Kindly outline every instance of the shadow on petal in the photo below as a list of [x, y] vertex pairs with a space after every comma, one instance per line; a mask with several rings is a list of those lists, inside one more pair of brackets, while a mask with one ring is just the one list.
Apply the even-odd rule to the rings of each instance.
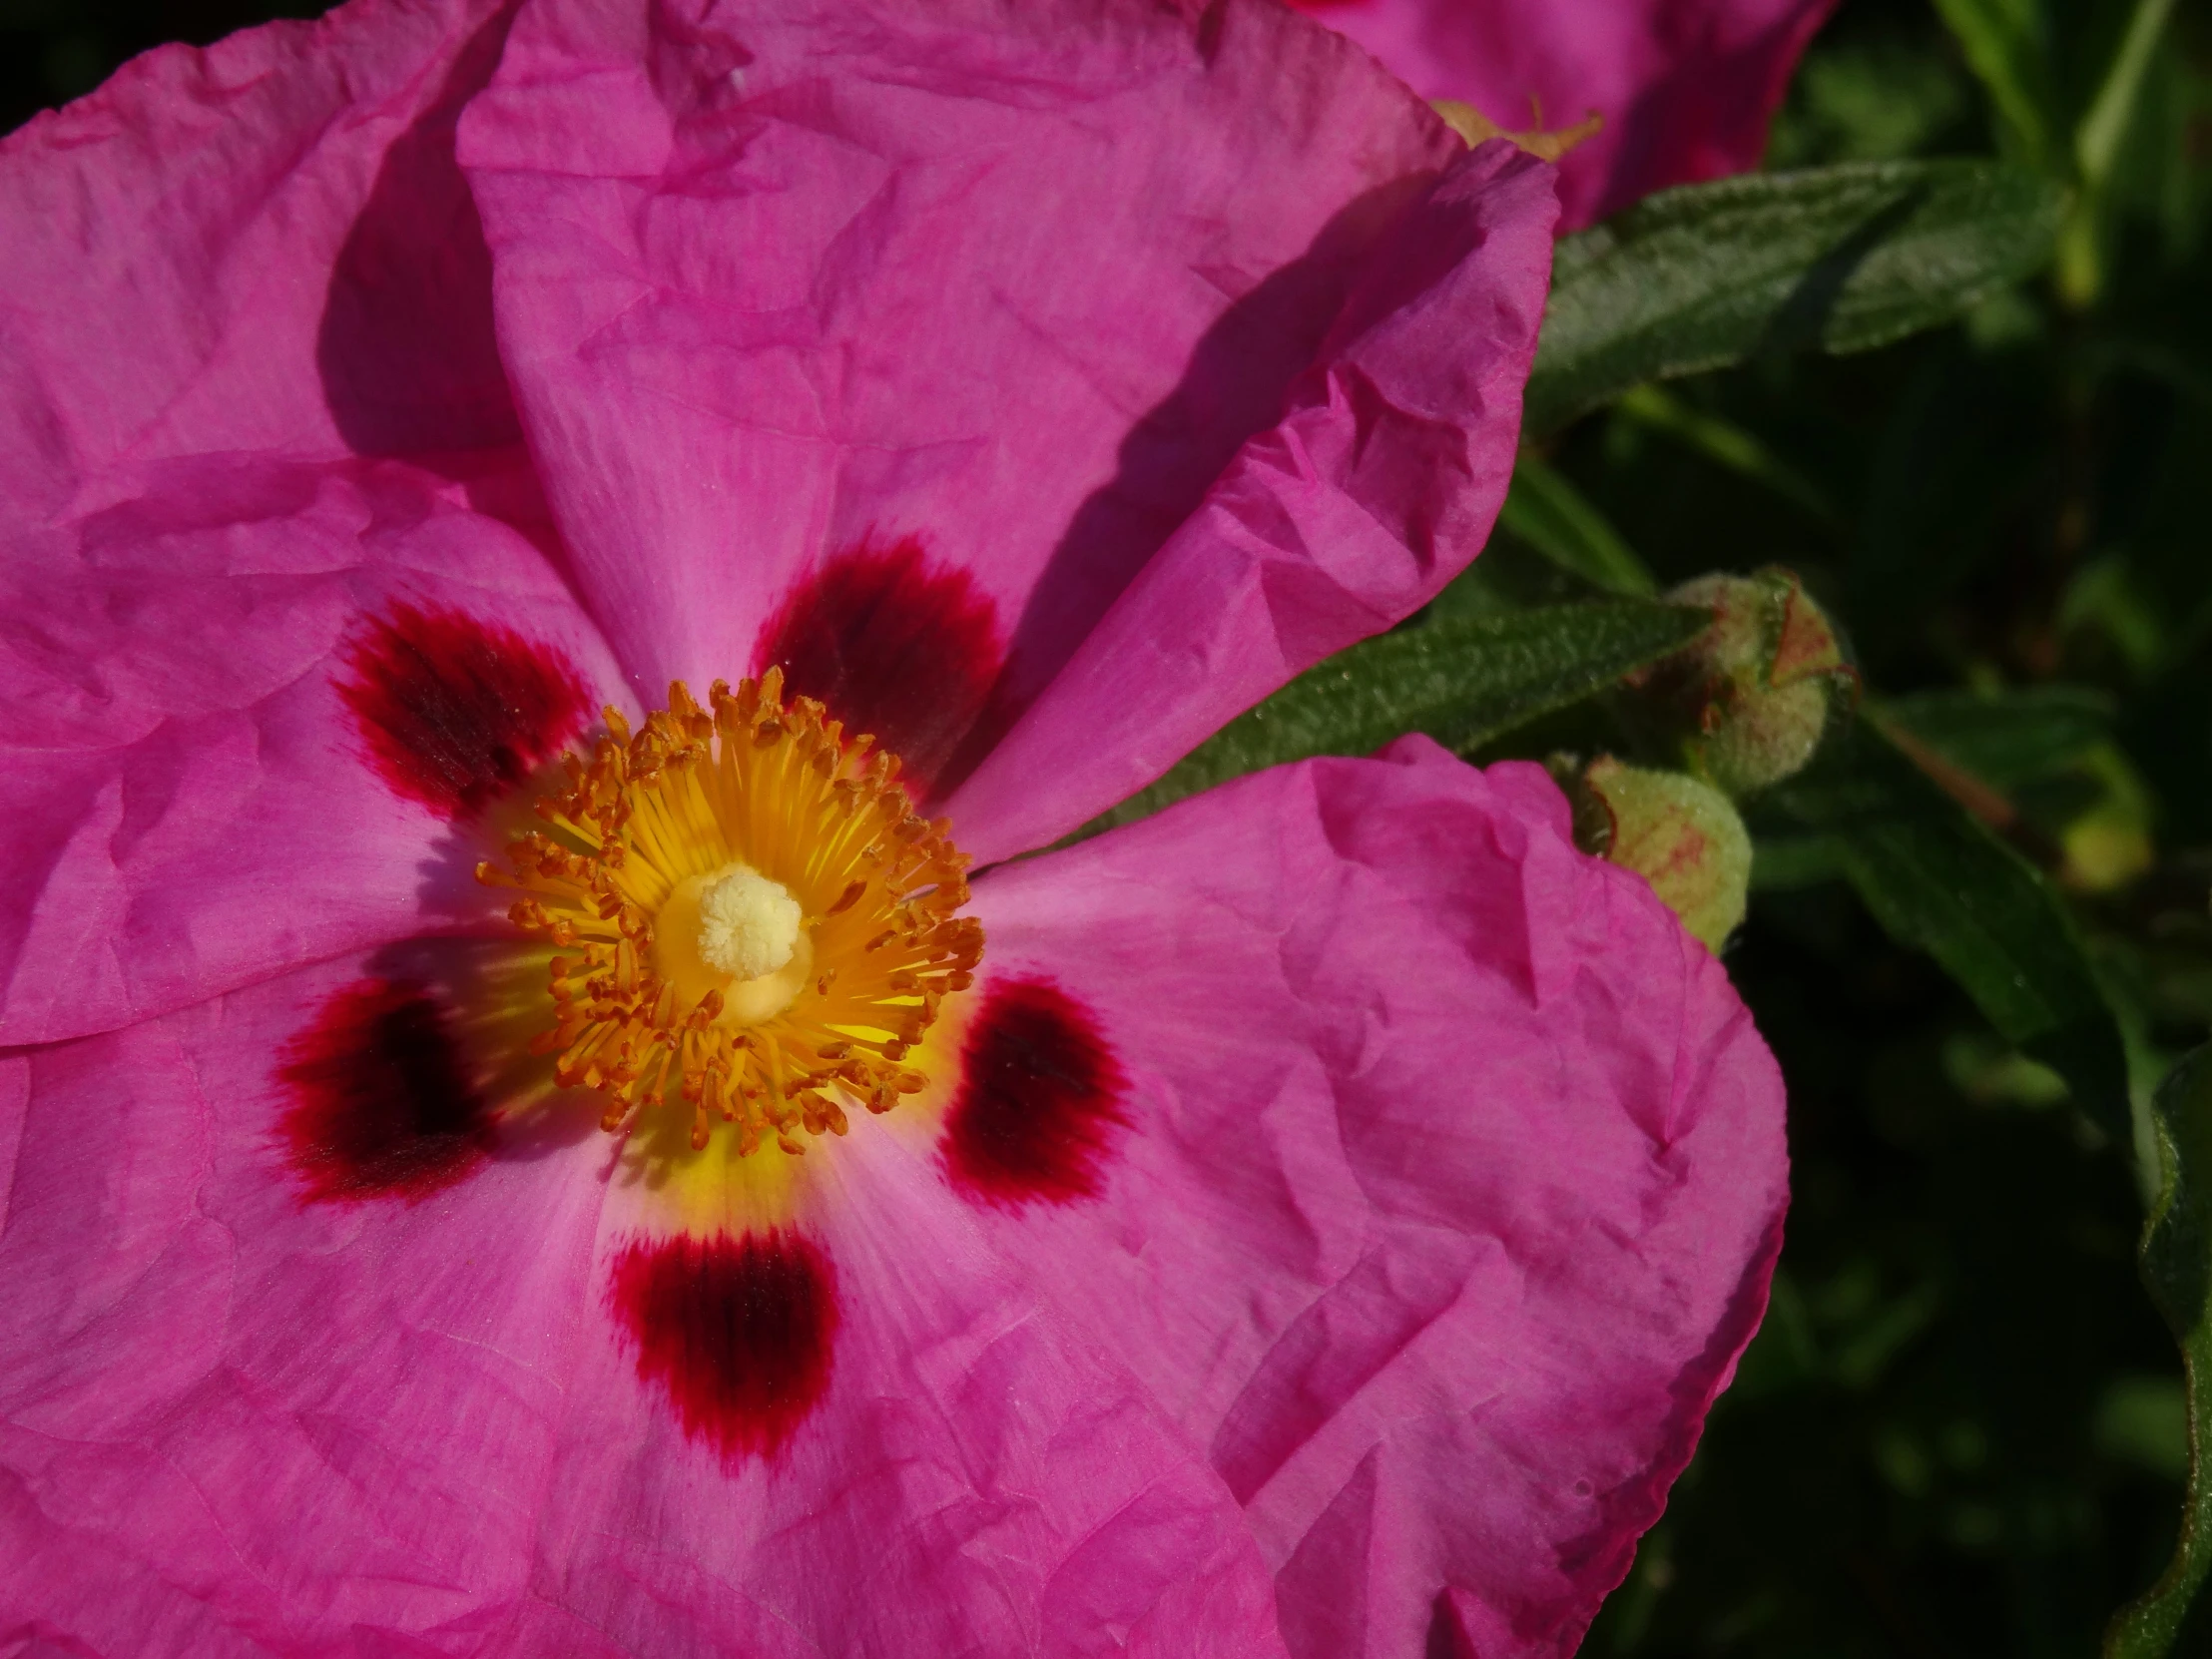
[[481, 25], [458, 52], [436, 99], [387, 151], [364, 207], [338, 253], [316, 342], [316, 362], [329, 412], [345, 442], [362, 455], [417, 455], [515, 442], [521, 433], [493, 334], [490, 257], [478, 212], [455, 158], [455, 134], [462, 108], [490, 81], [520, 1], [511, 0]]
[[[939, 797], [949, 795], [979, 764], [1176, 529], [1192, 515], [1244, 443], [1282, 418], [1293, 383], [1313, 366], [1370, 257], [1397, 219], [1434, 181], [1417, 174], [1372, 188], [1329, 219], [1304, 254], [1266, 276], [1235, 298], [1198, 340], [1174, 389], [1135, 420], [1119, 447], [1115, 474], [1080, 503], [1031, 588], [1012, 632], [1005, 671], [974, 727], [935, 780]], [[1239, 272], [1215, 274], [1224, 284], [1242, 279]]]

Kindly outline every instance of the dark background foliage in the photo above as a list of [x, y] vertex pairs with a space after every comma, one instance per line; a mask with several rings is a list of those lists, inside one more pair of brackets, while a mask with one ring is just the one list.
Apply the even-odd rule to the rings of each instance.
[[[2144, 1295], [2133, 1260], [2144, 1207], [2135, 1148], [2110, 1144], [2049, 1074], [2007, 1050], [1932, 962], [1889, 941], [1845, 884], [1761, 861], [1748, 923], [1726, 960], [1789, 1077], [1795, 1199], [1772, 1310], [1689, 1472], [1585, 1646], [1590, 1655], [2051, 1655], [2092, 1653], [2111, 1611], [2154, 1579], [2172, 1546], [2187, 1457], [2183, 1387], [2172, 1341]], [[2212, 152], [2212, 31], [2187, 10], [2176, 17], [2118, 173], [2103, 288], [2089, 305], [2062, 304], [2046, 278], [1985, 300], [1958, 324], [1862, 357], [1798, 357], [1676, 383], [1662, 397], [1584, 418], [1552, 454], [1666, 581], [1775, 561], [1798, 570], [1848, 630], [1870, 688], [1889, 694], [2077, 687], [2089, 724], [2073, 741], [2034, 745], [2007, 783], [2011, 842], [2066, 886], [2129, 1035], [2140, 1095], [2212, 1018], [2212, 263], [2204, 234]], [[1771, 143], [1770, 166], [2004, 151], [1979, 85], [1936, 12], [1916, 0], [1847, 0], [1804, 63]], [[2061, 62], [2088, 62], [2132, 8], [2088, 2], [2045, 9]]]
[[[2172, 19], [2110, 179], [2095, 291], [2064, 294], [2047, 275], [1984, 299], [1956, 323], [1859, 357], [1790, 356], [1648, 389], [1576, 422], [1545, 451], [1665, 582], [1776, 563], [1798, 570], [1844, 626], [1870, 688], [1890, 699], [1966, 692], [2048, 714], [1984, 780], [1995, 787], [2005, 838], [2065, 889], [2127, 1034], [2139, 1121], [2136, 1146], [2095, 1127], [2054, 1074], [2006, 1047], [1932, 960], [1892, 942], [1833, 869], [1779, 855], [1756, 797], [1746, 813], [1762, 840], [1750, 919], [1725, 958], [1789, 1076], [1796, 1197], [1772, 1311], [1669, 1507], [1587, 1641], [1590, 1655], [2054, 1655], [2092, 1652], [2113, 1609], [2153, 1580], [2172, 1546], [2188, 1460], [2181, 1366], [2134, 1265], [2146, 1198], [2141, 1119], [2151, 1084], [2212, 1023], [2212, 19], [2185, 6]], [[1954, 155], [2025, 157], [1929, 0], [1847, 0], [1804, 63], [1773, 137], [1771, 166]], [[0, 0], [0, 125], [90, 89], [127, 56], [166, 38], [205, 42], [254, 20], [313, 11], [231, 0]], [[2128, 0], [2029, 0], [2050, 45], [2049, 106], [2076, 120], [2134, 7]], [[1577, 597], [1584, 589], [1502, 532], [1479, 566], [1475, 607]], [[1538, 724], [1486, 752], [1540, 754], [1582, 740], [1588, 713]]]
[[235, 30], [277, 17], [312, 17], [329, 8], [312, 4], [271, 4], [264, 0], [0, 0], [0, 130], [11, 131], [37, 111], [88, 93], [131, 56], [170, 40], [206, 45]]

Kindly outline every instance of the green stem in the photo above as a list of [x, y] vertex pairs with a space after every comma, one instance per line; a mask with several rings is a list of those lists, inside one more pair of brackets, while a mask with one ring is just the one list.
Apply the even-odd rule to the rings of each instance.
[[2061, 295], [2073, 306], [2084, 309], [2097, 298], [2102, 282], [2102, 213], [2105, 188], [2138, 107], [2142, 83], [2173, 8], [2173, 0], [2139, 0], [2098, 92], [2075, 131], [2074, 154], [2080, 188], [2058, 243], [2056, 275]]

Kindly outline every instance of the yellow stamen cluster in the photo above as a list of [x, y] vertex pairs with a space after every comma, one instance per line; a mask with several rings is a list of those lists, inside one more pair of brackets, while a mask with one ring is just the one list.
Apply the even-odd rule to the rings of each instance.
[[[966, 858], [949, 843], [946, 821], [924, 822], [897, 781], [898, 762], [864, 735], [848, 738], [813, 699], [782, 700], [782, 673], [772, 667], [760, 681], [716, 682], [704, 711], [680, 681], [636, 735], [612, 707], [590, 760], [565, 757], [566, 785], [535, 804], [547, 826], [508, 844], [509, 869], [480, 863], [479, 880], [522, 890], [509, 912], [516, 923], [553, 941], [550, 987], [555, 1023], [532, 1046], [555, 1055], [558, 1081], [604, 1091], [606, 1130], [625, 1130], [674, 1093], [692, 1109], [691, 1146], [704, 1149], [716, 1118], [734, 1124], [741, 1156], [771, 1140], [788, 1155], [804, 1152], [803, 1135], [846, 1132], [845, 1104], [882, 1113], [927, 1080], [901, 1063], [935, 1017], [942, 997], [969, 985], [983, 945], [980, 922], [953, 914], [967, 900]], [[810, 950], [797, 958], [791, 988], [761, 1000], [765, 979], [734, 982], [686, 955], [678, 920], [657, 949], [656, 930], [672, 897], [739, 866], [778, 882], [799, 902]]]

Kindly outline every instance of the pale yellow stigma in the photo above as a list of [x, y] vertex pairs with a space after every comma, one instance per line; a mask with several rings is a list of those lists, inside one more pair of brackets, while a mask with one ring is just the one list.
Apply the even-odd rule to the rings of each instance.
[[946, 838], [947, 824], [920, 820], [896, 778], [899, 764], [864, 736], [850, 738], [811, 699], [782, 703], [779, 671], [755, 681], [713, 686], [708, 714], [679, 682], [635, 737], [614, 709], [590, 761], [568, 756], [566, 787], [536, 803], [549, 828], [511, 842], [508, 868], [479, 864], [478, 879], [523, 890], [509, 915], [558, 946], [549, 986], [551, 1026], [533, 1046], [555, 1054], [558, 1081], [600, 1089], [610, 1100], [602, 1125], [625, 1130], [675, 1092], [691, 1109], [693, 1147], [705, 1148], [715, 1120], [734, 1124], [741, 1156], [770, 1140], [790, 1155], [804, 1151], [803, 1136], [845, 1132], [848, 1105], [882, 1113], [927, 1080], [903, 1063], [949, 993], [968, 987], [983, 945], [980, 923], [953, 913], [967, 901], [966, 859]]
[[791, 961], [801, 929], [802, 908], [785, 887], [741, 863], [704, 886], [699, 899], [700, 921], [696, 937], [698, 953], [707, 965], [742, 981], [776, 972]]

